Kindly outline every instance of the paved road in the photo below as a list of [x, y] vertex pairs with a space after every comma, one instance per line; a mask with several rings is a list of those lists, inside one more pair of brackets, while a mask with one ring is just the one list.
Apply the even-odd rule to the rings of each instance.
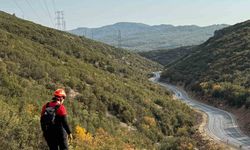
[[173, 92], [177, 98], [194, 108], [204, 112], [208, 115], [208, 122], [205, 129], [207, 134], [214, 139], [217, 140], [227, 143], [236, 147], [239, 149], [248, 150], [250, 150], [250, 137], [247, 136], [241, 132], [235, 120], [233, 115], [227, 112], [222, 110], [202, 103], [194, 100], [190, 98], [186, 92], [181, 89], [177, 88], [176, 86], [164, 83], [158, 81], [160, 77], [160, 72], [155, 72], [155, 77], [151, 78], [150, 80], [165, 87]]

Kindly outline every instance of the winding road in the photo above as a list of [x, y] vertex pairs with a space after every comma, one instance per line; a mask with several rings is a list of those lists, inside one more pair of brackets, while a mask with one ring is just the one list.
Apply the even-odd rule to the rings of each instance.
[[228, 112], [202, 103], [195, 100], [191, 99], [185, 91], [173, 85], [165, 83], [159, 82], [160, 76], [160, 72], [154, 72], [154, 77], [150, 79], [151, 81], [160, 85], [168, 89], [174, 93], [176, 97], [184, 102], [193, 108], [194, 108], [206, 113], [208, 117], [208, 121], [205, 127], [205, 131], [210, 137], [214, 139], [236, 147], [238, 149], [246, 150], [250, 150], [250, 137], [247, 136], [241, 132], [237, 123], [235, 120], [233, 115]]

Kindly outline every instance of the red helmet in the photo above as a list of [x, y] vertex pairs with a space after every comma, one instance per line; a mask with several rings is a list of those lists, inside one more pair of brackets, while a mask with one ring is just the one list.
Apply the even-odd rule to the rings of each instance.
[[61, 97], [66, 97], [66, 94], [64, 90], [62, 89], [58, 89], [54, 92], [54, 96]]

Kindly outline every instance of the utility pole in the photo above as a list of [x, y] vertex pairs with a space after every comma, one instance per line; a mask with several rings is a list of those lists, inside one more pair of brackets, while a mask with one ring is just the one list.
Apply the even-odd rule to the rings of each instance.
[[93, 28], [91, 31], [91, 38], [93, 41], [94, 37]]
[[63, 29], [61, 28], [62, 26], [61, 19], [62, 19], [61, 15], [61, 11], [57, 11], [55, 12], [56, 18], [55, 17], [56, 21], [56, 28], [59, 30]]
[[65, 31], [66, 29], [66, 21], [64, 19], [64, 12], [62, 11], [57, 11], [55, 12], [56, 18], [55, 17], [56, 21], [56, 27], [58, 30], [62, 30]]
[[65, 12], [61, 11], [61, 17], [62, 15], [61, 19], [62, 18], [61, 22], [62, 20], [62, 30], [65, 31], [66, 31], [66, 21], [64, 19], [64, 13]]
[[81, 35], [84, 37], [86, 37], [84, 30]]
[[83, 34], [84, 37], [87, 37], [87, 29], [84, 29]]
[[122, 41], [121, 30], [118, 30], [118, 48], [121, 48]]

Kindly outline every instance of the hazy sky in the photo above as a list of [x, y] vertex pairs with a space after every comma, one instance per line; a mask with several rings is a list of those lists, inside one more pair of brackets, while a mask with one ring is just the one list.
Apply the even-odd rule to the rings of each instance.
[[0, 10], [10, 13], [14, 13], [19, 17], [50, 27], [55, 27], [55, 10], [64, 10], [66, 25], [67, 30], [79, 27], [98, 27], [119, 22], [138, 22], [153, 25], [162, 24], [185, 25], [193, 24], [202, 26], [214, 24], [233, 24], [250, 19], [250, 0], [0, 0]]

